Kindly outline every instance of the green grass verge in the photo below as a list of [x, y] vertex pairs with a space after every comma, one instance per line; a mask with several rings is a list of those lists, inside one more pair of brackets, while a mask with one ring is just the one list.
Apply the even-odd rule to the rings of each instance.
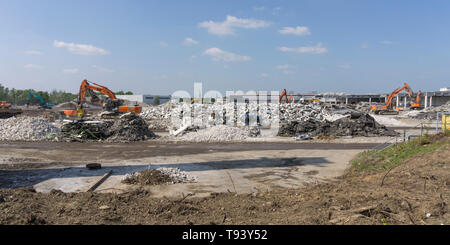
[[360, 153], [356, 158], [351, 161], [351, 172], [359, 172], [374, 171], [392, 168], [410, 158], [428, 153], [450, 144], [449, 135], [439, 134], [440, 135], [425, 136], [408, 141], [403, 143], [397, 144], [382, 150], [373, 150]]

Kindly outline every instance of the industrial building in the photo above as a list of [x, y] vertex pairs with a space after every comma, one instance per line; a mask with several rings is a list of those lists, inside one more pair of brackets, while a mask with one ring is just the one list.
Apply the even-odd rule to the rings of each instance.
[[117, 98], [130, 101], [135, 102], [145, 103], [151, 105], [155, 105], [155, 100], [159, 100], [160, 101], [156, 104], [164, 104], [170, 101], [171, 100], [171, 96], [169, 95], [150, 95], [144, 94], [146, 95], [118, 95], [116, 96]]

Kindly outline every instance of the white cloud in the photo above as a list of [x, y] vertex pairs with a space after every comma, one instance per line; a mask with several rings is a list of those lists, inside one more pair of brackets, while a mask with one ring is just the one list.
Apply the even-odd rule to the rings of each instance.
[[163, 47], [168, 47], [169, 46], [168, 43], [164, 42], [160, 42], [160, 46]]
[[289, 34], [301, 36], [306, 35], [310, 35], [311, 33], [308, 27], [304, 26], [298, 26], [296, 27], [285, 27], [278, 31], [282, 34]]
[[364, 49], [370, 48], [368, 47], [370, 46], [366, 43], [362, 43], [364, 44], [361, 44], [361, 48]]
[[24, 54], [31, 55], [42, 55], [43, 53], [37, 50], [29, 50], [24, 52], [26, 53]]
[[94, 68], [97, 72], [101, 72], [110, 73], [114, 72], [114, 70], [102, 67], [95, 65], [93, 65], [92, 68]]
[[279, 47], [278, 49], [283, 52], [303, 53], [320, 54], [326, 53], [328, 52], [327, 48], [322, 47], [322, 44], [320, 43], [316, 44], [318, 45], [312, 46], [306, 46], [294, 48], [284, 47]]
[[269, 74], [265, 73], [261, 73], [260, 76], [260, 77], [265, 78], [269, 77]]
[[33, 64], [28, 64], [24, 65], [24, 68], [30, 70], [41, 70], [43, 67], [39, 65]]
[[280, 70], [284, 70], [290, 68], [290, 66], [286, 64], [287, 65], [280, 65], [276, 66], [276, 69]]
[[75, 68], [69, 68], [67, 69], [63, 69], [63, 71], [61, 72], [68, 74], [74, 74], [79, 72], [79, 69]]
[[198, 41], [191, 39], [193, 38], [188, 37], [187, 39], [186, 37], [183, 43], [184, 46], [190, 46], [198, 44]]
[[206, 28], [209, 33], [216, 35], [231, 35], [235, 33], [235, 28], [252, 29], [261, 28], [266, 27], [270, 25], [270, 23], [262, 20], [248, 19], [239, 18], [232, 16], [227, 15], [225, 21], [221, 22], [207, 21], [199, 23], [198, 26], [202, 28]]
[[380, 42], [381, 44], [388, 45], [393, 44], [393, 42], [385, 40]]
[[207, 55], [211, 56], [214, 61], [236, 62], [247, 61], [251, 60], [252, 59], [248, 56], [241, 56], [230, 52], [224, 51], [218, 48], [211, 48], [204, 51], [203, 55]]
[[110, 54], [110, 52], [104, 49], [96, 47], [92, 45], [85, 44], [65, 43], [67, 42], [57, 41], [55, 40], [53, 44], [55, 46], [53, 47], [62, 48], [66, 48], [69, 52], [80, 55], [105, 55]]

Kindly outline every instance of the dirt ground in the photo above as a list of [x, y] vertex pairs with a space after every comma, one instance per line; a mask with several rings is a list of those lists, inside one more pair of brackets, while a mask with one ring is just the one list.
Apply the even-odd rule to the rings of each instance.
[[[48, 193], [36, 193], [33, 188], [8, 189], [0, 189], [0, 224], [374, 224], [378, 225], [389, 224], [450, 224], [450, 215], [448, 206], [450, 195], [450, 147], [446, 144], [444, 148], [412, 158], [390, 171], [382, 170], [363, 173], [348, 172], [338, 180], [319, 184], [312, 184], [304, 188], [289, 189], [285, 188], [268, 191], [257, 191], [249, 194], [223, 193], [212, 193], [209, 197], [202, 198], [187, 195], [179, 198], [154, 198], [150, 190], [140, 188], [124, 193], [64, 193], [60, 191], [52, 191]], [[449, 140], [449, 136], [440, 140]]]
[[[177, 168], [197, 180], [192, 183], [179, 183], [171, 185], [158, 185], [151, 188], [153, 197], [177, 197], [192, 192], [199, 196], [206, 196], [213, 192], [226, 192], [230, 190], [239, 193], [252, 193], [255, 189], [266, 190], [281, 187], [299, 187], [307, 183], [338, 177], [343, 174], [350, 160], [360, 152], [377, 147], [383, 147], [383, 144], [357, 144], [303, 143], [299, 144], [273, 143], [194, 144], [184, 143], [160, 143], [152, 142], [135, 142], [126, 144], [108, 143], [31, 142], [8, 142], [0, 143], [0, 188], [12, 188], [32, 186], [39, 192], [50, 192], [53, 188], [67, 192], [76, 192], [85, 191], [104, 174], [111, 169], [112, 175], [95, 190], [99, 192], [128, 192], [130, 187], [121, 183], [124, 175], [147, 169], [168, 168]], [[100, 163], [103, 167], [98, 170], [89, 170], [84, 166], [88, 163]]]

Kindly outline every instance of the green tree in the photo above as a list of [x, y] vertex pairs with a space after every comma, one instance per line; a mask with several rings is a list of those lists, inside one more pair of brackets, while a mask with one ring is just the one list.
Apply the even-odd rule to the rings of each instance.
[[155, 96], [154, 101], [154, 105], [159, 105], [160, 103], [160, 97], [159, 96]]

